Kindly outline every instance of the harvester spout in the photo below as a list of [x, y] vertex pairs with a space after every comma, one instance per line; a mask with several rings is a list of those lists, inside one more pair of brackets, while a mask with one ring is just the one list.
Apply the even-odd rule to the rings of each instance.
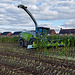
[[37, 28], [37, 23], [35, 19], [28, 9], [27, 8], [26, 6], [22, 5], [18, 5], [18, 8], [20, 8], [24, 9], [31, 18], [35, 24], [35, 28]]
[[25, 8], [23, 7], [28, 8], [26, 6], [22, 5], [18, 5], [18, 8]]

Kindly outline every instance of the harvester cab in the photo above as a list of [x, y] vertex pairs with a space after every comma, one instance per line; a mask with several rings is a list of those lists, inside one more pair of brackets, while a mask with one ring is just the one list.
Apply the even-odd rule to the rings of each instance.
[[37, 27], [36, 30], [36, 36], [38, 36], [43, 35], [43, 36], [47, 34], [50, 29], [51, 28], [41, 27]]
[[51, 29], [44, 27], [38, 27], [38, 25], [35, 19], [28, 9], [27, 8], [26, 6], [22, 5], [18, 5], [18, 8], [22, 8], [31, 18], [33, 21], [35, 25], [35, 31], [36, 37], [33, 37], [33, 35], [29, 33], [23, 32], [22, 32], [18, 41], [19, 41], [19, 46], [21, 47], [25, 46], [28, 47], [26, 46], [31, 45], [35, 42], [36, 44], [38, 36], [44, 35], [48, 33], [48, 29], [49, 30]]

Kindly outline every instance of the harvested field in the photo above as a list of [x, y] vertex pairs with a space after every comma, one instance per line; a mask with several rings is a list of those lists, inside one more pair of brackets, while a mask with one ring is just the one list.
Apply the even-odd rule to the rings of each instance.
[[[50, 56], [50, 53], [47, 55], [44, 54], [43, 49], [41, 52], [39, 49], [39, 51], [35, 49], [28, 50], [25, 48], [21, 48], [17, 45], [19, 44], [4, 43], [0, 43], [0, 74], [3, 75], [74, 75], [75, 73], [75, 58], [63, 56], [58, 56], [58, 57], [54, 55], [52, 57], [52, 52]], [[73, 48], [74, 49], [75, 51], [75, 48]]]

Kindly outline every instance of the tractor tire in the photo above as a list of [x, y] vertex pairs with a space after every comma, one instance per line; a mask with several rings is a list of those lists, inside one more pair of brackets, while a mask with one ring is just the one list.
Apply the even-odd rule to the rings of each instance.
[[23, 40], [19, 40], [19, 45], [20, 47], [24, 47], [24, 41]]
[[37, 42], [37, 39], [35, 38], [30, 38], [29, 43], [29, 45], [32, 45], [33, 43], [34, 41], [36, 45]]

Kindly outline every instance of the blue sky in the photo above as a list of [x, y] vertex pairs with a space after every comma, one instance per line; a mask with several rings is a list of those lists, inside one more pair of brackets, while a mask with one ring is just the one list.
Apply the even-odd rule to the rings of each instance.
[[24, 29], [27, 30], [34, 30], [35, 28], [35, 26], [33, 22], [26, 12], [19, 8], [16, 7], [21, 4], [22, 4], [28, 7], [29, 10], [35, 18], [38, 24], [38, 26], [49, 27], [51, 29], [55, 29], [56, 32], [59, 32], [60, 28], [64, 28], [62, 29], [69, 28], [73, 28], [74, 30], [75, 26], [75, 0], [1, 0], [0, 3], [0, 32], [11, 31], [11, 32], [18, 31], [23, 31]]
[[38, 23], [52, 23], [54, 27], [55, 26], [60, 26], [66, 21], [68, 20], [63, 19], [65, 20], [61, 20], [53, 21], [38, 21]]

